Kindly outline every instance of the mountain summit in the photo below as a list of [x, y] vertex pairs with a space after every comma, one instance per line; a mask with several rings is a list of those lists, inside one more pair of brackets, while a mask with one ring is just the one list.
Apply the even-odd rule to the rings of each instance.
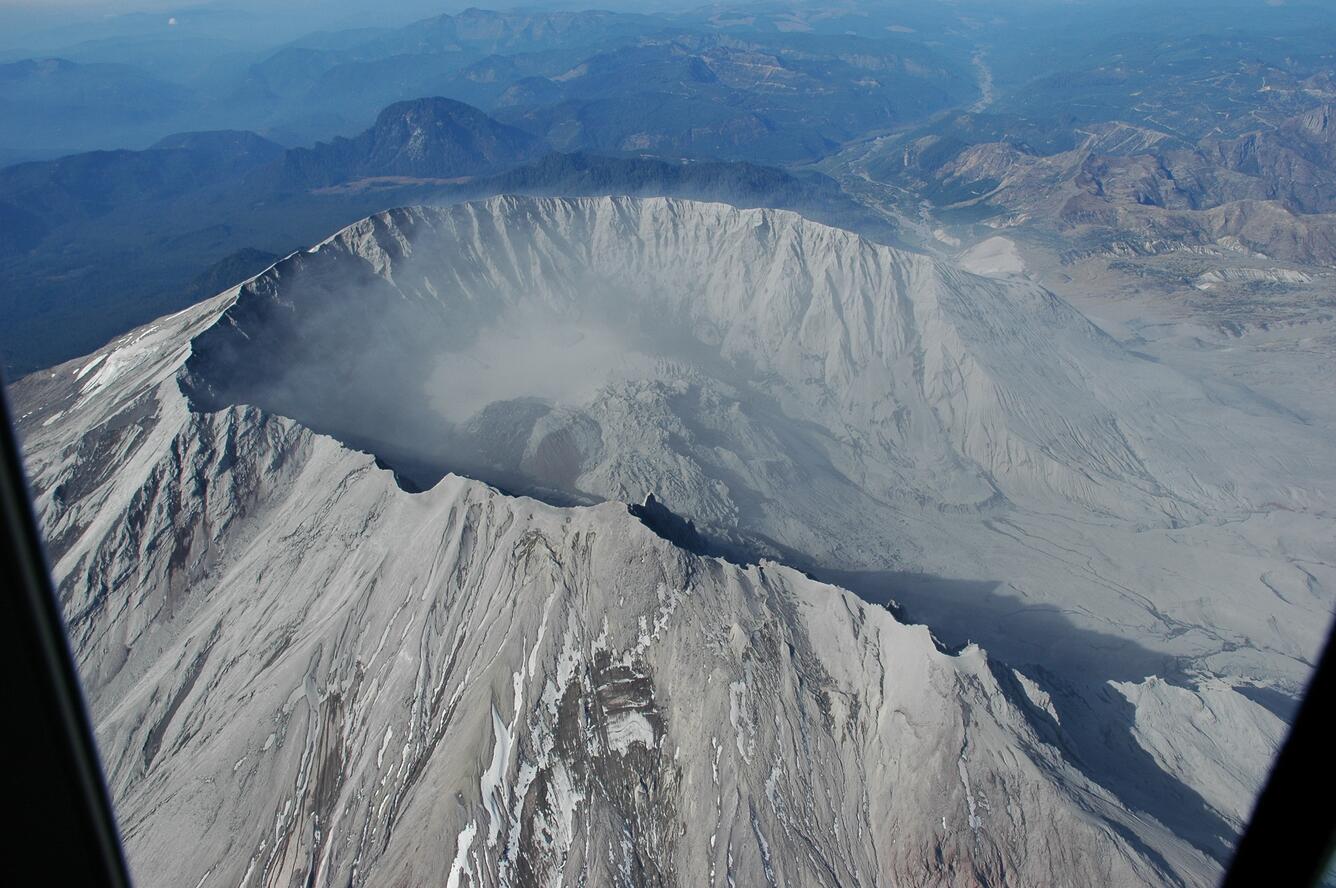
[[422, 179], [446, 179], [487, 173], [533, 158], [541, 153], [541, 140], [523, 131], [500, 123], [474, 107], [438, 96], [390, 104], [379, 114], [373, 126], [353, 139], [340, 138], [314, 147], [289, 150], [282, 163], [282, 182], [291, 187], [317, 188], [340, 184], [368, 176]]

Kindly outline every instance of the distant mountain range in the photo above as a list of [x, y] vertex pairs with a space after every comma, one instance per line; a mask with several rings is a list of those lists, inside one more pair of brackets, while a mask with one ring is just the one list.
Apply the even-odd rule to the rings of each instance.
[[172, 83], [127, 64], [99, 63], [81, 64], [58, 58], [39, 58], [0, 64], [0, 117], [6, 121], [5, 132], [0, 137], [0, 149], [41, 154], [51, 151], [87, 150], [98, 147], [132, 144], [142, 145], [152, 141], [151, 132], [161, 134], [182, 126], [191, 107], [192, 91], [183, 85]]
[[787, 208], [885, 240], [893, 237], [893, 227], [883, 218], [852, 200], [831, 179], [742, 162], [684, 162], [659, 158], [550, 153], [540, 140], [453, 99], [425, 98], [395, 104], [383, 110], [372, 127], [356, 137], [288, 150], [255, 134], [229, 131], [181, 134], [165, 138], [146, 151], [100, 151], [0, 169], [0, 278], [4, 283], [0, 306], [8, 320], [0, 340], [8, 373], [26, 372], [91, 348], [131, 326], [201, 298], [201, 286], [220, 289], [264, 268], [270, 261], [374, 211], [407, 203], [446, 203], [503, 193], [555, 195], [662, 195]]
[[[351, 135], [386, 105], [424, 95], [441, 95], [472, 104], [565, 150], [640, 152], [773, 161], [816, 158], [841, 140], [874, 128], [900, 124], [972, 96], [975, 88], [967, 58], [937, 42], [933, 48], [883, 32], [876, 39], [779, 30], [726, 28], [705, 17], [602, 12], [496, 12], [472, 9], [456, 15], [440, 15], [398, 29], [362, 29], [318, 34], [258, 53], [236, 48], [186, 77], [171, 80], [169, 64], [146, 69], [59, 58], [31, 59], [0, 66], [0, 109], [24, 124], [0, 135], [0, 156], [147, 145], [172, 130], [248, 129], [291, 145]], [[79, 58], [100, 58], [79, 47]]]
[[930, 199], [947, 218], [970, 219], [1022, 218], [1050, 232], [1081, 236], [1084, 247], [1150, 253], [1170, 244], [1208, 245], [1219, 242], [1284, 261], [1320, 265], [1336, 261], [1336, 107], [1329, 103], [1228, 138], [1216, 135], [1193, 142], [1147, 126], [1118, 120], [1080, 127], [1070, 121], [1041, 134], [1036, 127], [1018, 127], [1009, 115], [958, 115], [931, 127], [870, 164], [874, 174]]
[[273, 162], [285, 153], [281, 146], [248, 132], [185, 133], [167, 137], [146, 151], [97, 151], [67, 156], [53, 161], [25, 163], [0, 170], [0, 205], [9, 217], [25, 219], [25, 225], [6, 226], [6, 238], [0, 242], [0, 256], [22, 251], [37, 245], [53, 229], [76, 220], [92, 220], [125, 205], [144, 204], [175, 198], [194, 190], [233, 179], [253, 169]]
[[549, 78], [518, 83], [521, 95], [503, 95], [495, 112], [503, 119], [542, 133], [557, 147], [613, 151], [653, 151], [661, 153], [785, 162], [818, 158], [854, 136], [920, 117], [973, 93], [972, 78], [922, 47], [848, 37], [838, 40], [810, 36], [743, 39], [713, 35], [674, 35], [648, 39], [595, 55]]

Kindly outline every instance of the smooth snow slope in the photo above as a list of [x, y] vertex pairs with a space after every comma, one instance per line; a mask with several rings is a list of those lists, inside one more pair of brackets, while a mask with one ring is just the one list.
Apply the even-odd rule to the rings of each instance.
[[[358, 224], [240, 288], [16, 387], [29, 463], [135, 863], [145, 883], [341, 884], [533, 884], [588, 873], [593, 883], [1008, 884], [1210, 884], [1284, 723], [1236, 686], [1297, 692], [1331, 609], [1330, 447], [1244, 392], [1228, 396], [1125, 351], [1044, 290], [979, 278], [782, 213], [667, 200], [498, 200], [447, 209], [391, 211]], [[673, 548], [615, 504], [564, 510], [453, 477], [432, 483], [451, 468], [558, 502], [658, 498], [692, 519], [719, 548], [780, 555], [875, 599], [893, 595], [948, 642], [982, 641], [1003, 667], [972, 645], [951, 656], [883, 611], [770, 562], [746, 569]], [[303, 426], [370, 450], [397, 471], [401, 485], [371, 459]]]

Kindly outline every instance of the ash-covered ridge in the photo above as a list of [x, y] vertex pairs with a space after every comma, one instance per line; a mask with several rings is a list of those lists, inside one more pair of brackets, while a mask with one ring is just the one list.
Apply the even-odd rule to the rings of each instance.
[[369, 218], [246, 285], [219, 324], [199, 336], [187, 367], [189, 396], [205, 409], [251, 403], [372, 453], [410, 489], [425, 489], [450, 470], [559, 504], [656, 499], [722, 546], [741, 555], [778, 557], [877, 600], [894, 597], [955, 645], [977, 640], [1011, 660], [1063, 674], [1126, 681], [1198, 670], [1299, 693], [1323, 636], [1335, 585], [1332, 515], [1336, 454], [1320, 430], [1243, 389], [1188, 375], [1124, 348], [1051, 293], [1031, 283], [990, 280], [784, 212], [668, 199], [501, 198], [453, 207], [396, 210]]
[[[497, 199], [452, 207], [395, 210], [373, 216], [245, 286], [219, 325], [199, 336], [190, 362], [191, 394], [204, 406], [251, 402], [367, 447], [423, 486], [462, 467], [576, 497], [639, 499], [650, 490], [701, 520], [746, 525], [745, 511], [795, 485], [815, 495], [980, 511], [1007, 501], [1050, 505], [1057, 500], [1143, 522], [1184, 524], [1218, 512], [1248, 510], [1271, 491], [1254, 491], [1236, 453], [1259, 444], [1269, 432], [1243, 409], [1228, 409], [1198, 384], [1122, 349], [1061, 300], [1036, 285], [992, 281], [786, 213], [668, 199]], [[660, 451], [651, 462], [698, 474], [699, 491], [673, 490], [668, 473], [640, 464], [647, 449]], [[774, 478], [708, 455], [721, 450], [765, 467]], [[662, 440], [632, 440], [649, 428]]]
[[[30, 474], [136, 876], [140, 884], [943, 884], [1211, 884], [1285, 725], [1235, 686], [1295, 689], [1332, 588], [1317, 556], [1296, 588], [1287, 561], [1319, 540], [1322, 452], [1273, 448], [1273, 467], [1290, 479], [1282, 518], [1265, 511], [1265, 485], [1229, 449], [1271, 416], [1252, 402], [1205, 400], [1235, 419], [1214, 446], [1189, 434], [1215, 421], [1192, 406], [1200, 388], [1127, 352], [1041, 289], [986, 281], [786, 214], [668, 200], [500, 199], [456, 208], [398, 210], [363, 221], [240, 287], [15, 386]], [[697, 533], [846, 574], [866, 599], [952, 551], [960, 572], [892, 590], [950, 616], [933, 630], [1011, 644], [1005, 665], [971, 644], [944, 653], [926, 629], [771, 560], [744, 566], [677, 548], [618, 503], [652, 493]], [[1247, 536], [1253, 548], [1169, 589], [1157, 573], [1181, 537], [1208, 551]], [[1007, 590], [1088, 613], [1082, 627], [991, 616], [1009, 597], [976, 578], [1004, 575]], [[1237, 614], [1229, 587], [1203, 605], [1200, 588], [1241, 563], [1262, 571], [1277, 600]], [[1062, 552], [1098, 527], [1098, 571]], [[599, 503], [571, 509], [508, 494], [452, 470], [555, 500]], [[1259, 512], [1288, 555], [1248, 528]], [[1119, 545], [1144, 554], [1134, 568], [1113, 563]], [[1225, 533], [1202, 515], [1241, 514]]]

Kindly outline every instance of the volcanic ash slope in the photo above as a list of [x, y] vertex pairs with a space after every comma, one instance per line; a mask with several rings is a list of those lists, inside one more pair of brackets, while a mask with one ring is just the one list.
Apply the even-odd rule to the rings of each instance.
[[[623, 402], [647, 370], [682, 367], [708, 391], [770, 379], [777, 418], [740, 426], [833, 491], [853, 462], [818, 472], [811, 441], [858, 437], [851, 422], [809, 438], [811, 425], [863, 407], [878, 387], [857, 372], [884, 360], [843, 350], [763, 357], [763, 337], [841, 339], [813, 328], [833, 311], [864, 311], [882, 353], [898, 355], [883, 306], [829, 303], [795, 330], [766, 327], [793, 292], [788, 258], [745, 272], [750, 291], [721, 288], [683, 297], [681, 279], [726, 254], [783, 256], [807, 250], [811, 301], [834, 296], [847, 251], [870, 251], [902, 314], [950, 297], [986, 328], [1019, 292], [1025, 312], [1063, 316], [1071, 310], [1032, 287], [1009, 291], [781, 214], [668, 201], [500, 199], [464, 208], [397, 211], [367, 220], [232, 291], [117, 340], [95, 355], [25, 379], [14, 389], [40, 516], [139, 885], [892, 885], [1212, 884], [1220, 866], [1201, 838], [1172, 829], [1097, 776], [1044, 689], [971, 646], [945, 654], [926, 630], [770, 560], [746, 567], [675, 547], [587, 478], [639, 477], [678, 491], [678, 503], [706, 502], [713, 485], [671, 487], [672, 465], [757, 467], [723, 453], [738, 440], [716, 437], [717, 461], [661, 462], [666, 446], [615, 451], [599, 431], [577, 434], [601, 397]], [[1027, 424], [1007, 433], [1010, 474], [953, 456], [942, 462], [945, 498], [1047, 497], [1064, 488], [1089, 506], [1123, 494], [1141, 520], [1242, 495], [1165, 466], [1182, 498], [1106, 449], [1086, 456], [1107, 470], [1081, 486], [1030, 452], [1024, 438], [1054, 420], [1002, 399]], [[1143, 702], [1140, 743], [1187, 785], [1212, 767], [1215, 808], [1241, 816], [1282, 723], [1225, 687], [1211, 711], [1241, 731], [1230, 749], [1204, 751], [1174, 731], [1174, 714], [1197, 706], [1194, 691], [1146, 683], [1121, 690]], [[616, 372], [596, 384], [519, 397], [542, 376], [461, 373], [488, 337], [583, 315], [567, 311], [576, 297], [597, 300]], [[466, 464], [500, 471], [478, 454], [513, 437], [487, 430], [499, 403], [533, 441], [539, 423], [568, 431], [539, 461], [522, 448], [502, 470], [542, 491], [608, 502], [564, 509], [451, 474], [410, 493], [403, 479]], [[925, 479], [916, 462], [957, 431], [906, 394], [901, 461], [864, 460], [860, 479]], [[738, 534], [790, 528], [772, 505], [733, 513]], [[539, 279], [559, 282], [535, 298], [554, 312], [514, 318], [509, 305]], [[598, 255], [644, 269], [658, 262], [658, 278], [599, 274]], [[852, 393], [840, 400], [798, 397], [807, 372], [822, 391], [841, 379]], [[678, 325], [651, 347], [624, 339], [648, 321]], [[377, 459], [346, 444], [378, 440], [412, 445]], [[1111, 362], [1125, 359], [1094, 331], [1073, 327]], [[654, 250], [689, 230], [715, 245]], [[644, 311], [618, 315], [618, 296], [639, 287]], [[972, 382], [945, 400], [965, 412], [978, 404]], [[996, 461], [997, 437], [960, 446]], [[386, 335], [403, 344], [396, 354], [366, 348]], [[430, 244], [423, 231], [476, 232]], [[432, 409], [412, 409], [434, 391], [450, 395]], [[665, 404], [662, 388], [643, 397], [650, 410]], [[784, 545], [823, 540], [790, 532]], [[819, 243], [843, 259], [810, 256]]]

